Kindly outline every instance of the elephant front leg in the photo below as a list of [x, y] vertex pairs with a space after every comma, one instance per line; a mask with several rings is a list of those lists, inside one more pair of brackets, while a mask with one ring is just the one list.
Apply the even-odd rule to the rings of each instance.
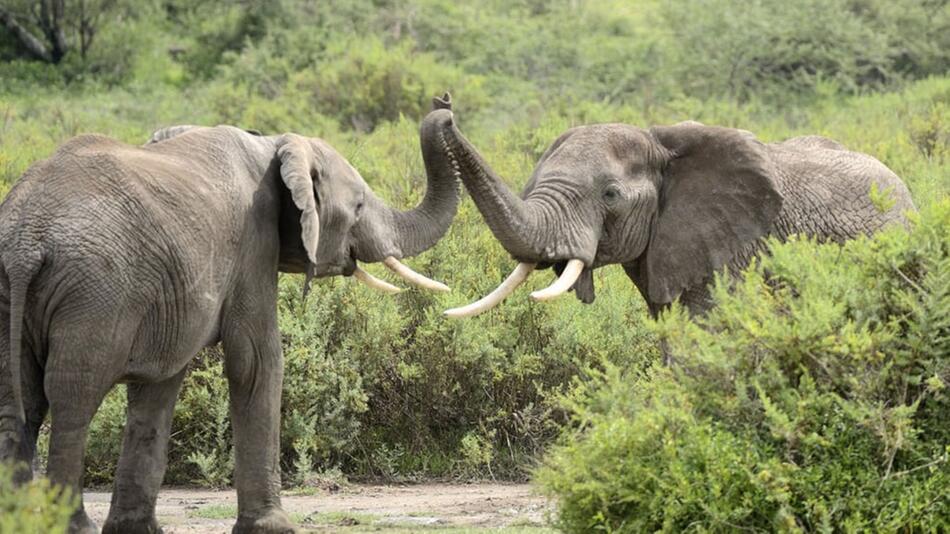
[[280, 407], [283, 366], [279, 333], [276, 328], [276, 314], [266, 327], [241, 325], [224, 334], [225, 370], [229, 382], [230, 410], [233, 427], [235, 454], [235, 484], [238, 495], [238, 519], [232, 533], [285, 533], [297, 531], [281, 507], [279, 494], [280, 486], [279, 450]]
[[175, 404], [186, 372], [184, 368], [175, 376], [162, 382], [151, 384], [129, 384], [127, 388], [128, 401], [127, 420], [122, 450], [116, 475], [109, 515], [103, 528], [103, 533], [150, 533], [162, 532], [155, 517], [155, 507], [157, 496], [167, 465], [167, 448]]

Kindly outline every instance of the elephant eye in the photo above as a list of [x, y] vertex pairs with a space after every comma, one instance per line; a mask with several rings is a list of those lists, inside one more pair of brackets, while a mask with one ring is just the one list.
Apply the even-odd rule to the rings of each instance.
[[603, 199], [607, 202], [612, 202], [616, 200], [620, 197], [620, 192], [615, 186], [607, 187], [603, 193]]

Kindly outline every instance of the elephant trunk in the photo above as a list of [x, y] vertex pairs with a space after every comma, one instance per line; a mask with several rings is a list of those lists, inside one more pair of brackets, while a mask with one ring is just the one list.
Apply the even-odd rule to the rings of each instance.
[[360, 225], [367, 236], [358, 240], [357, 259], [368, 262], [382, 261], [389, 257], [402, 258], [416, 255], [432, 247], [447, 231], [457, 211], [459, 200], [458, 172], [457, 165], [443, 152], [437, 132], [423, 123], [420, 133], [420, 137], [427, 178], [427, 188], [423, 199], [415, 208], [405, 211], [393, 209], [369, 190], [364, 201], [364, 219]]
[[514, 258], [527, 262], [536, 262], [554, 253], [546, 245], [541, 229], [546, 227], [543, 209], [523, 200], [512, 192], [503, 181], [488, 165], [473, 146], [455, 126], [452, 113], [448, 110], [436, 110], [429, 114], [423, 126], [424, 131], [433, 131], [438, 140], [439, 157], [451, 161], [492, 232], [502, 245]]
[[407, 212], [396, 212], [393, 218], [404, 255], [411, 256], [417, 254], [433, 246], [447, 231], [456, 213], [459, 201], [458, 164], [451, 160], [442, 149], [440, 137], [427, 118], [420, 127], [420, 140], [427, 181], [427, 190], [422, 202], [414, 209]]
[[584, 266], [593, 263], [593, 250], [588, 251], [580, 245], [587, 242], [596, 244], [596, 240], [583, 240], [566, 230], [563, 212], [551, 192], [536, 192], [527, 201], [514, 194], [484, 160], [473, 146], [455, 126], [451, 111], [437, 110], [428, 115], [425, 126], [434, 127], [439, 134], [442, 153], [456, 164], [461, 178], [494, 236], [513, 257], [521, 262], [494, 292], [474, 303], [444, 312], [448, 317], [468, 317], [482, 313], [496, 306], [522, 284], [539, 263], [552, 263], [560, 269], [558, 279], [546, 289], [532, 293], [533, 299], [541, 301], [556, 298], [572, 288], [584, 287], [584, 294], [577, 293], [583, 302], [593, 301], [592, 268]]

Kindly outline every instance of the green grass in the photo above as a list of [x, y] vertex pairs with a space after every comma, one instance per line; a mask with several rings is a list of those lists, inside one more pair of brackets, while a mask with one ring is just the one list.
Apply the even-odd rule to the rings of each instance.
[[206, 519], [214, 519], [218, 520], [223, 519], [235, 519], [237, 516], [237, 506], [234, 504], [213, 504], [200, 507], [189, 512], [188, 517]]
[[322, 511], [309, 514], [297, 513], [291, 513], [290, 516], [294, 522], [305, 527], [318, 527], [333, 526], [339, 528], [363, 525], [363, 526], [372, 525], [384, 517], [379, 515], [367, 513], [354, 512], [332, 511], [323, 512]]

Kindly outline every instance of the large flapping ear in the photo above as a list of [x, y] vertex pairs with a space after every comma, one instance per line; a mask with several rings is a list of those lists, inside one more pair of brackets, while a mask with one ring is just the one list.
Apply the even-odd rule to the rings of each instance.
[[280, 169], [281, 178], [290, 192], [294, 203], [301, 212], [301, 238], [311, 266], [317, 263], [316, 256], [319, 239], [319, 218], [314, 189], [314, 181], [319, 179], [314, 163], [314, 153], [308, 141], [301, 137], [293, 134], [286, 134], [281, 137], [277, 145], [277, 155], [281, 162]]
[[686, 288], [702, 282], [729, 263], [743, 247], [767, 234], [781, 209], [783, 198], [777, 187], [774, 169], [763, 145], [748, 132], [729, 128], [713, 127], [690, 121], [671, 126], [653, 127], [650, 132], [671, 155], [660, 185], [657, 217], [646, 257], [647, 281], [650, 300], [657, 303], [671, 303]]

